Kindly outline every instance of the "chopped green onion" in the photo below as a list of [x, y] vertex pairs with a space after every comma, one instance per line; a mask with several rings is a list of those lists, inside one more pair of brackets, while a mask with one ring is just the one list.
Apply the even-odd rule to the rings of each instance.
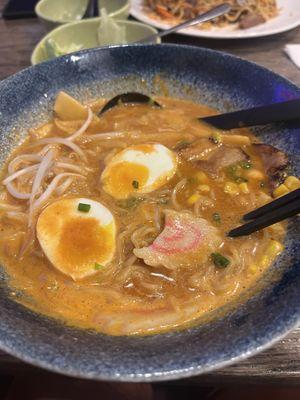
[[221, 141], [222, 136], [221, 135], [219, 132], [214, 132], [212, 136], [211, 135], [210, 140], [215, 144], [219, 144]]
[[200, 183], [199, 182], [199, 180], [195, 177], [188, 177], [187, 180], [188, 183], [192, 185]]
[[227, 167], [227, 173], [230, 178], [237, 183], [248, 182], [248, 179], [244, 178], [244, 177], [237, 175], [238, 168], [242, 167], [240, 166], [242, 165], [238, 165], [234, 164]]
[[133, 180], [132, 183], [132, 185], [134, 189], [138, 189], [139, 187], [139, 182], [137, 180]]
[[252, 168], [252, 163], [249, 161], [242, 161], [240, 164], [240, 166], [244, 169], [248, 169]]
[[186, 140], [182, 140], [178, 142], [173, 148], [174, 150], [179, 151], [187, 148], [192, 143]]
[[95, 263], [94, 268], [95, 270], [99, 270], [104, 268], [104, 266], [98, 263]]
[[91, 205], [90, 204], [80, 203], [78, 205], [78, 211], [85, 212], [89, 212], [89, 211], [91, 207]]
[[215, 252], [217, 253], [212, 253], [211, 256], [212, 260], [214, 264], [217, 268], [226, 268], [230, 263], [229, 259], [228, 259], [219, 253]]
[[219, 213], [213, 213], [213, 220], [218, 223], [222, 222], [221, 221], [221, 218]]
[[235, 177], [237, 170], [237, 165], [235, 164], [231, 165], [230, 164], [227, 168], [227, 172], [230, 177]]

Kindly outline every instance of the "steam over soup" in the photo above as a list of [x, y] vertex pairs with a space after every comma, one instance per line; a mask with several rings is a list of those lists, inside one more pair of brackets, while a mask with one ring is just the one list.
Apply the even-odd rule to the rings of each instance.
[[262, 144], [245, 128], [225, 133], [200, 122], [196, 118], [215, 113], [206, 106], [172, 98], [158, 98], [161, 108], [145, 104], [120, 104], [97, 117], [105, 101], [101, 100], [85, 106], [61, 91], [56, 100], [53, 119], [39, 128], [30, 130], [27, 138], [9, 157], [2, 173], [0, 255], [10, 279], [11, 293], [17, 301], [38, 312], [57, 318], [73, 326], [92, 329], [112, 335], [155, 333], [182, 326], [231, 301], [260, 277], [283, 249], [284, 224], [279, 223], [247, 237], [233, 239], [226, 236], [226, 232], [239, 225], [242, 215], [299, 186], [298, 178], [282, 175], [288, 161], [285, 154], [271, 146]]

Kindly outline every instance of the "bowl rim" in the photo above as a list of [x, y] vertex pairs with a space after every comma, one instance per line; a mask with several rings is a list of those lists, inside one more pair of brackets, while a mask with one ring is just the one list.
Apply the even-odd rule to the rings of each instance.
[[[187, 369], [179, 368], [175, 370], [162, 372], [158, 375], [154, 373], [145, 374], [125, 375], [114, 376], [106, 373], [101, 374], [85, 373], [79, 369], [73, 368], [66, 369], [66, 367], [53, 366], [49, 361], [42, 360], [22, 351], [19, 351], [10, 346], [4, 344], [0, 337], [0, 349], [27, 362], [32, 365], [44, 368], [50, 371], [73, 377], [98, 380], [132, 382], [155, 382], [185, 378], [190, 377], [220, 369], [253, 356], [263, 350], [267, 349], [283, 338], [292, 330], [298, 326], [300, 322], [300, 310], [298, 306], [296, 312], [294, 309], [294, 320], [289, 315], [289, 319], [282, 329], [278, 330], [273, 334], [271, 339], [264, 338], [263, 343], [258, 346], [254, 343], [249, 350], [222, 361], [216, 362], [209, 366], [201, 367], [201, 365], [193, 366]], [[290, 80], [276, 73], [271, 70], [256, 63], [225, 52], [201, 47], [175, 44], [164, 44], [161, 46], [181, 50], [179, 49], [194, 50], [201, 50], [211, 54], [215, 54], [229, 60], [238, 60], [243, 62], [273, 76], [273, 78], [278, 78], [296, 90], [300, 96], [300, 88]], [[95, 53], [116, 48], [152, 47], [157, 46], [154, 44], [136, 44], [134, 45], [122, 45], [104, 46], [100, 48], [87, 49], [74, 53], [80, 56], [90, 53]], [[26, 71], [39, 68], [44, 64], [55, 64], [59, 58], [66, 61], [70, 58], [69, 54], [42, 63], [36, 66], [31, 66], [7, 78], [0, 83], [0, 91], [2, 85], [12, 83], [15, 77], [21, 77]]]
[[[44, 62], [50, 61], [52, 59], [45, 60], [38, 63], [35, 59], [40, 48], [44, 43], [47, 40], [52, 37], [53, 34], [60, 31], [76, 25], [82, 25], [89, 24], [93, 22], [101, 20], [101, 16], [97, 17], [75, 21], [60, 25], [55, 28], [42, 37], [36, 45], [33, 50], [30, 57], [31, 67]], [[157, 34], [158, 30], [154, 27], [145, 23], [137, 21], [126, 20], [120, 19], [114, 19], [118, 24], [122, 24], [130, 26], [137, 26], [141, 27], [146, 28], [150, 31], [149, 34]], [[102, 46], [100, 45], [94, 48], [102, 48], [116, 46], [123, 46], [121, 45], [108, 45]], [[160, 44], [162, 39], [158, 36], [155, 44]], [[79, 50], [82, 51], [89, 50], [91, 48]], [[124, 46], [130, 45], [129, 43]], [[73, 54], [69, 53], [67, 54]], [[54, 57], [57, 58], [59, 57]]]
[[[70, 23], [75, 22], [79, 22], [84, 19], [77, 20], [71, 19], [60, 20], [52, 18], [44, 14], [40, 9], [43, 4], [51, 0], [39, 0], [35, 7], [35, 13], [36, 13], [38, 17], [48, 22], [61, 25]], [[109, 12], [109, 16], [113, 17], [117, 14], [119, 13], [126, 12], [126, 10], [130, 8], [130, 0], [121, 0], [124, 1], [124, 5], [121, 7], [110, 13]]]

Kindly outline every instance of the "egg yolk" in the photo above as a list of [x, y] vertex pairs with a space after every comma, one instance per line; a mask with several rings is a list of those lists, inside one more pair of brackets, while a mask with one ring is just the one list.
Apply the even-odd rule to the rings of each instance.
[[105, 263], [109, 259], [114, 248], [113, 236], [112, 232], [113, 230], [112, 223], [102, 227], [96, 218], [71, 218], [63, 224], [60, 234], [59, 244], [57, 248], [56, 256], [59, 262], [63, 265], [65, 270], [72, 272], [75, 270], [80, 271], [90, 267], [96, 263]]
[[148, 168], [142, 165], [125, 161], [123, 162], [112, 165], [104, 181], [105, 191], [115, 197], [121, 199], [126, 198], [132, 193], [143, 187], [146, 183], [149, 177], [149, 172]]

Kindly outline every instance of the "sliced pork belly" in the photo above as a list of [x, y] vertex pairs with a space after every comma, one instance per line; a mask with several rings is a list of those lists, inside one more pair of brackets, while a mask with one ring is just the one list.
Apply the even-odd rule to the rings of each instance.
[[191, 162], [196, 166], [212, 175], [217, 175], [222, 169], [227, 167], [230, 165], [243, 161], [247, 161], [249, 157], [242, 149], [225, 145], [217, 145], [207, 138], [203, 138], [198, 140], [184, 148], [178, 151], [178, 155], [182, 158], [189, 162]]
[[286, 154], [282, 151], [273, 146], [267, 144], [259, 143], [252, 144], [253, 145], [257, 154], [261, 157], [263, 162], [266, 173], [270, 179], [270, 184], [271, 188], [275, 188], [277, 184], [281, 182], [284, 174], [283, 173], [284, 169], [288, 166], [288, 158]]
[[233, 164], [238, 163], [242, 161], [248, 161], [249, 157], [242, 149], [238, 148], [231, 147], [223, 145], [206, 161], [199, 160], [196, 164], [199, 168], [204, 170], [212, 175], [216, 175], [223, 169]]
[[174, 269], [183, 267], [200, 266], [207, 260], [210, 255], [221, 243], [221, 238], [217, 229], [209, 224], [205, 219], [199, 218], [188, 212], [179, 212], [172, 210], [165, 210], [165, 225], [163, 230], [150, 246], [138, 249], [134, 249], [134, 254], [139, 258], [143, 259], [145, 263], [151, 266], [163, 266], [169, 269]]
[[191, 162], [201, 160], [208, 160], [212, 155], [215, 151], [218, 151], [218, 146], [210, 140], [208, 138], [204, 138], [196, 141], [190, 144], [186, 147], [185, 148], [178, 151], [178, 155], [183, 158], [187, 161]]

